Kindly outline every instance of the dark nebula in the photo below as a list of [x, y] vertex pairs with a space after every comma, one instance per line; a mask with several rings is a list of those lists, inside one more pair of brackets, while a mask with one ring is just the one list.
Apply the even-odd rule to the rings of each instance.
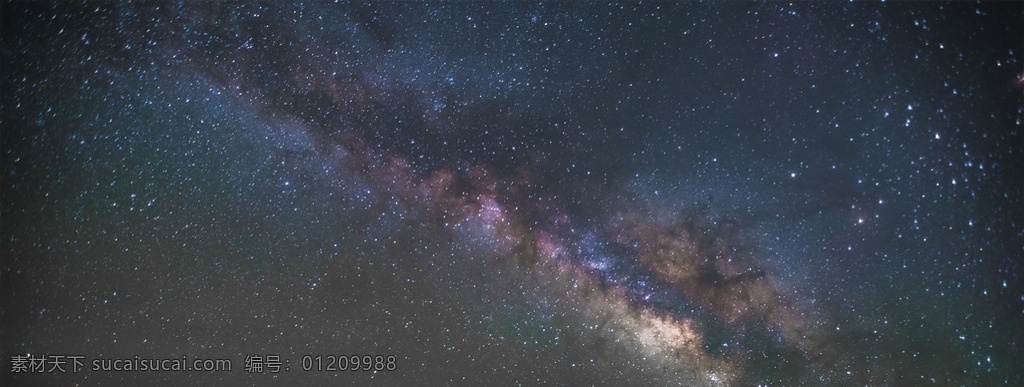
[[[2, 272], [2, 385], [335, 385], [1020, 385], [1024, 325], [1022, 159], [1024, 148], [1024, 6], [1020, 3], [543, 3], [107, 2], [2, 2]], [[160, 358], [232, 359], [232, 371], [18, 372], [15, 358], [54, 355], [101, 359]], [[305, 356], [394, 355], [394, 371], [306, 371]], [[287, 359], [281, 372], [247, 372], [243, 367], [251, 354]]]

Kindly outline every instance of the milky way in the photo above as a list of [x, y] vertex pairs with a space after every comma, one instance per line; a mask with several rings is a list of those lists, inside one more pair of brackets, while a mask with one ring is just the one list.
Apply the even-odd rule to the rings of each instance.
[[[1019, 385], [1024, 304], [1020, 260], [1024, 255], [1021, 193], [1024, 6], [1012, 3], [830, 4], [802, 3], [508, 4], [370, 3], [25, 4], [3, 3], [3, 362], [0, 380], [18, 385], [86, 383], [480, 385], [486, 383], [597, 385]], [[16, 372], [13, 358], [27, 355], [102, 358], [222, 358], [234, 361], [230, 372]], [[395, 355], [394, 371], [304, 371], [305, 355]], [[245, 372], [245, 358], [254, 354], [289, 359], [283, 372]]]

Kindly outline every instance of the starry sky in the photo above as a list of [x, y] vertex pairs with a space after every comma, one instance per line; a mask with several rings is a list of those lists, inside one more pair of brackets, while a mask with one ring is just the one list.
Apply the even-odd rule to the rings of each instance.
[[[2, 188], [0, 378], [4, 385], [133, 384], [163, 385], [374, 384], [765, 385], [1023, 385], [1024, 352], [1024, 169], [1024, 3], [659, 2], [655, 3], [236, 3], [2, 2]], [[233, 359], [232, 373], [102, 372], [12, 374], [9, 359], [17, 354]], [[396, 370], [381, 372], [306, 372], [297, 367], [303, 355], [395, 355]], [[243, 359], [251, 353], [291, 359], [290, 372], [245, 374]]]

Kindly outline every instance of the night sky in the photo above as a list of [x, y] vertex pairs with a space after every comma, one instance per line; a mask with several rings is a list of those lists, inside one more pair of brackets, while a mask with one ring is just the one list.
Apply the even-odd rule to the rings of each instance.
[[[3, 385], [320, 385], [325, 384], [442, 385], [1024, 385], [1024, 50], [1024, 3], [747, 3], [292, 3], [4, 3], [2, 7], [2, 186], [0, 379]], [[12, 357], [21, 355], [99, 358], [231, 358], [232, 372], [80, 372], [14, 373]], [[304, 371], [304, 355], [395, 355], [394, 371]], [[248, 355], [276, 355], [291, 362], [288, 371], [248, 373], [242, 369]]]

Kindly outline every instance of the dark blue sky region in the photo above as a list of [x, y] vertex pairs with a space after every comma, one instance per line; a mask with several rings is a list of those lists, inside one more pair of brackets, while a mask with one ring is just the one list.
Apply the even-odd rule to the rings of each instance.
[[[0, 273], [4, 385], [104, 384], [193, 385], [333, 384], [432, 385], [526, 384], [617, 385], [1021, 385], [1024, 239], [1021, 154], [1024, 150], [1024, 4], [1011, 2], [816, 3], [742, 2], [571, 3], [84, 2], [55, 4], [5, 1], [2, 5], [2, 200]], [[14, 372], [13, 357], [33, 354], [115, 358], [227, 358], [234, 363], [231, 372]], [[302, 370], [304, 355], [395, 355], [395, 370], [347, 372]], [[247, 355], [288, 358], [291, 369], [274, 374], [243, 371]]]

